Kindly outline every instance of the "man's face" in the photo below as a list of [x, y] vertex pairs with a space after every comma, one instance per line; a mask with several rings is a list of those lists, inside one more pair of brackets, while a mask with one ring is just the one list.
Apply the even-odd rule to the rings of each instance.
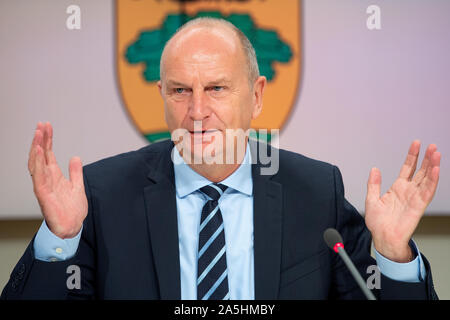
[[[163, 70], [161, 80], [158, 84], [165, 106], [165, 118], [171, 134], [174, 130], [182, 128], [189, 131], [191, 139], [191, 146], [194, 146], [194, 129], [196, 130], [197, 138], [201, 137], [202, 151], [208, 144], [217, 142], [210, 142], [211, 138], [220, 133], [225, 136], [225, 129], [242, 129], [246, 131], [250, 126], [251, 120], [259, 114], [261, 107], [258, 99], [255, 95], [254, 86], [249, 84], [246, 62], [243, 51], [237, 38], [230, 30], [220, 29], [208, 29], [204, 27], [195, 27], [184, 31], [173, 39], [166, 49], [163, 59]], [[223, 153], [227, 147], [223, 139], [223, 147], [219, 152]], [[194, 127], [194, 121], [198, 125], [201, 120], [201, 127]]]

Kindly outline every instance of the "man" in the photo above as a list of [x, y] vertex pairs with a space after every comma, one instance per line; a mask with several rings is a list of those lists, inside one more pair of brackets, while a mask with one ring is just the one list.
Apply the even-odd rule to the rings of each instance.
[[[345, 200], [341, 174], [335, 166], [247, 140], [245, 135], [228, 136], [227, 130], [246, 132], [261, 110], [266, 78], [259, 75], [254, 50], [242, 32], [223, 20], [200, 18], [187, 23], [168, 42], [161, 57], [161, 79], [158, 84], [165, 106], [165, 118], [176, 144], [167, 141], [96, 162], [83, 168], [79, 158], [72, 158], [69, 165], [70, 180], [64, 178], [52, 152], [52, 128], [50, 124], [38, 124], [29, 154], [29, 168], [35, 192], [45, 220], [15, 268], [2, 294], [5, 299], [52, 298], [149, 299], [364, 299], [361, 291], [338, 256], [327, 248], [322, 238], [323, 231], [330, 227], [336, 228], [343, 236], [346, 249], [360, 272], [365, 276], [367, 267], [376, 263], [381, 271], [381, 288], [374, 293], [381, 299], [437, 299], [433, 288], [430, 266], [411, 240], [412, 234], [435, 192], [438, 183], [440, 156], [435, 145], [429, 145], [420, 170], [415, 174], [420, 145], [418, 141], [413, 142], [398, 178], [386, 194], [380, 197], [381, 173], [375, 168], [369, 174], [365, 219]], [[256, 151], [262, 148], [279, 154], [279, 171], [269, 175], [261, 174], [262, 164]], [[210, 156], [222, 161], [232, 152], [234, 161], [206, 162], [205, 150], [212, 146]], [[78, 267], [81, 283], [73, 285], [67, 279]], [[375, 249], [376, 261], [369, 255], [372, 239]], [[243, 138], [245, 143], [243, 153], [237, 146]]]

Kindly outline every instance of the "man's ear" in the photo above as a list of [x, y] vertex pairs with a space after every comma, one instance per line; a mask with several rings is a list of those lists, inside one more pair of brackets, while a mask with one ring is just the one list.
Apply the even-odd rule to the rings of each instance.
[[267, 81], [265, 76], [259, 76], [256, 80], [253, 86], [253, 105], [252, 120], [257, 118], [261, 112], [262, 111], [263, 101], [263, 95], [264, 91]]
[[157, 83], [157, 84], [159, 91], [159, 92], [162, 97], [162, 88], [161, 81], [160, 79]]

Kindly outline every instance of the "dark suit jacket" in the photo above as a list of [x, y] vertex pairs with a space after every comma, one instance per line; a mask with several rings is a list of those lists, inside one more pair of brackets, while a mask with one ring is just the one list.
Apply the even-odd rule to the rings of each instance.
[[[85, 186], [89, 207], [77, 253], [72, 259], [59, 262], [43, 262], [34, 258], [32, 241], [14, 269], [2, 293], [3, 299], [61, 299], [74, 298], [125, 299], [180, 299], [180, 267], [173, 165], [169, 156], [173, 146], [171, 140], [150, 145], [141, 149], [102, 160], [84, 167]], [[377, 263], [370, 255], [371, 237], [362, 217], [345, 199], [341, 175], [337, 167], [291, 152], [279, 150], [279, 172], [272, 176], [260, 175], [261, 163], [252, 165], [254, 205], [254, 255], [255, 299], [364, 299], [363, 295], [338, 255], [326, 246], [323, 239], [323, 231], [330, 227], [336, 228], [343, 236], [345, 248], [363, 276], [368, 277], [366, 267]], [[427, 277], [420, 283], [397, 282], [381, 275], [381, 290], [373, 290], [378, 297], [384, 299], [437, 299], [433, 288], [430, 266], [424, 256]], [[68, 289], [65, 282], [70, 275], [66, 272], [69, 265], [78, 265], [81, 271], [81, 289]], [[251, 142], [252, 159], [256, 159], [257, 144]]]

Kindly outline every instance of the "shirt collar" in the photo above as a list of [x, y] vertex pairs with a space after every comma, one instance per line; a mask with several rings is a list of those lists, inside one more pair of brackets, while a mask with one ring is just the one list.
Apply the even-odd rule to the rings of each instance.
[[[212, 183], [212, 182], [196, 172], [190, 167], [186, 163], [179, 153], [175, 146], [174, 149], [173, 154], [175, 181], [177, 195], [181, 198], [203, 187]], [[228, 187], [245, 194], [251, 196], [253, 184], [252, 178], [251, 161], [251, 156], [249, 144], [247, 142], [245, 158], [241, 164], [233, 173], [220, 183], [225, 185]]]

